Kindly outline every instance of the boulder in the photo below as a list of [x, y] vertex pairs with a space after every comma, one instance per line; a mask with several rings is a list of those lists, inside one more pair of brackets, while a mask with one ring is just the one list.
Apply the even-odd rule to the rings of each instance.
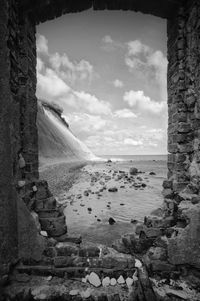
[[138, 173], [138, 169], [133, 167], [131, 167], [129, 171], [130, 174], [133, 175], [137, 175]]
[[156, 175], [156, 173], [154, 172], [150, 172], [149, 175]]
[[110, 192], [117, 192], [118, 190], [118, 188], [116, 187], [112, 187], [107, 190]]
[[116, 222], [111, 216], [108, 221], [110, 225], [112, 225], [116, 223]]

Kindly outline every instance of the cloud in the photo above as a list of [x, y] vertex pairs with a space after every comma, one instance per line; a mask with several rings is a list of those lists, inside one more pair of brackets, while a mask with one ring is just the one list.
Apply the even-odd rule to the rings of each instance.
[[42, 60], [38, 57], [37, 58], [37, 68], [36, 66], [38, 74], [40, 72], [42, 72], [43, 67], [44, 69], [44, 64]]
[[91, 80], [98, 75], [94, 71], [94, 69], [91, 63], [84, 59], [79, 60], [81, 61], [71, 60], [66, 53], [60, 54], [58, 52], [54, 53], [53, 54], [49, 52], [48, 45], [48, 41], [45, 36], [38, 34], [37, 37], [37, 44], [38, 64], [38, 68], [40, 68], [40, 64], [41, 60], [40, 56], [44, 57], [44, 55], [49, 67], [51, 67], [59, 76], [60, 77], [68, 83], [68, 84], [73, 85], [78, 81], [83, 82], [88, 81], [90, 84]]
[[82, 113], [75, 112], [67, 114], [66, 115], [66, 119], [68, 122], [74, 126], [72, 127], [76, 129], [76, 132], [84, 132], [91, 135], [92, 134], [97, 132], [106, 127], [107, 121], [100, 116], [98, 115], [93, 115], [85, 113]]
[[62, 56], [57, 52], [51, 55], [50, 54], [49, 60], [51, 65], [53, 69], [57, 71], [63, 79], [67, 80], [69, 83], [74, 84], [74, 82], [78, 80], [81, 81], [85, 80], [89, 80], [90, 83], [93, 78], [94, 74], [94, 70], [92, 65], [91, 64], [91, 63], [86, 60], [83, 59], [79, 61], [71, 61], [65, 52]]
[[67, 105], [71, 107], [76, 111], [79, 111], [97, 115], [101, 114], [106, 115], [111, 114], [111, 104], [103, 100], [98, 99], [95, 95], [91, 95], [91, 94], [84, 91], [77, 91], [71, 88], [55, 71], [50, 68], [46, 68], [44, 64], [41, 59], [39, 59], [37, 69], [37, 94], [38, 98], [48, 99], [46, 101], [53, 101], [56, 103], [61, 103], [65, 106]]
[[69, 86], [51, 69], [50, 68], [46, 68], [44, 73], [43, 74], [39, 72], [38, 71], [37, 78], [38, 84], [37, 88], [39, 95], [39, 97], [46, 98], [51, 100], [56, 97], [68, 94], [71, 90]]
[[128, 55], [130, 56], [134, 55], [133, 56], [137, 55], [141, 53], [148, 53], [150, 50], [151, 49], [147, 46], [143, 44], [138, 40], [134, 40], [136, 41], [131, 41], [127, 43], [128, 47]]
[[159, 50], [154, 51], [152, 48], [144, 44], [138, 40], [134, 40], [136, 41], [131, 41], [127, 43], [128, 50], [125, 56], [125, 63], [129, 68], [129, 72], [141, 71], [143, 75], [148, 77], [148, 78], [152, 83], [152, 81], [156, 82], [160, 90], [162, 100], [167, 100], [167, 63], [168, 65], [167, 59], [161, 51]]
[[123, 118], [137, 118], [137, 115], [135, 114], [130, 110], [125, 108], [125, 109], [115, 111], [114, 116], [114, 117]]
[[112, 39], [110, 35], [105, 35], [102, 39], [102, 47], [100, 47], [104, 50], [109, 52], [112, 51], [116, 50], [118, 48], [124, 48], [124, 45], [121, 43]]
[[121, 80], [117, 79], [116, 78], [113, 82], [113, 85], [117, 88], [121, 88], [125, 85], [124, 84]]
[[102, 42], [105, 43], [110, 44], [114, 43], [114, 42], [110, 35], [106, 35], [102, 38]]
[[135, 146], [139, 146], [143, 145], [143, 142], [140, 140], [135, 140], [131, 138], [127, 138], [125, 139], [124, 140], [124, 144], [127, 145]]
[[79, 108], [87, 110], [89, 113], [96, 114], [106, 114], [106, 115], [111, 113], [111, 104], [103, 100], [99, 100], [96, 96], [90, 94], [83, 91], [80, 92], [76, 91], [74, 93], [74, 97], [75, 95], [77, 99], [75, 100], [79, 107]]
[[48, 41], [45, 36], [38, 34], [37, 37], [37, 52], [40, 53], [48, 54]]
[[151, 97], [145, 96], [143, 91], [135, 91], [131, 90], [131, 91], [125, 93], [123, 97], [124, 101], [128, 103], [130, 107], [133, 107], [139, 110], [140, 111], [148, 111], [152, 113], [157, 114], [161, 113], [162, 110], [166, 107], [166, 103], [165, 102], [161, 102], [159, 103], [154, 101], [149, 98]]

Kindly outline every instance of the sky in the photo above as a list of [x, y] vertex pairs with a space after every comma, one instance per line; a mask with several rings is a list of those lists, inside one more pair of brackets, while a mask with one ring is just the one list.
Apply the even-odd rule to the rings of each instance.
[[69, 124], [72, 131], [79, 138], [97, 155], [128, 155], [167, 154], [167, 62], [166, 51], [167, 47], [166, 26], [166, 21], [156, 17], [133, 12], [115, 11], [97, 11], [89, 10], [81, 13], [65, 15], [57, 19], [41, 24], [37, 27], [37, 97], [60, 105], [63, 109], [63, 115]]

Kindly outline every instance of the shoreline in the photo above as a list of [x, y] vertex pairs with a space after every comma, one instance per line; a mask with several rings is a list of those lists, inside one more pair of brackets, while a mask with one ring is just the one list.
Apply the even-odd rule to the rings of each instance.
[[49, 188], [53, 195], [57, 196], [63, 191], [67, 191], [72, 187], [74, 183], [78, 178], [81, 172], [81, 170], [84, 166], [88, 164], [88, 162], [86, 161], [67, 161], [61, 160], [55, 161], [54, 159], [54, 162], [46, 162], [40, 166], [39, 171], [39, 175], [41, 180], [45, 180], [48, 182]]

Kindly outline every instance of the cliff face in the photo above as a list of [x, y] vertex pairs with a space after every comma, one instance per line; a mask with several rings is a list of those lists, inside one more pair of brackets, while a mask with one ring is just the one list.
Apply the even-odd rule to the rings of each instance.
[[42, 101], [38, 101], [38, 110], [37, 121], [39, 144], [39, 153], [40, 163], [44, 163], [46, 160], [53, 161], [61, 160], [64, 161], [92, 160], [96, 158], [94, 154], [87, 148], [87, 146], [76, 137], [74, 135], [71, 131], [68, 124], [62, 116], [62, 109], [56, 106]]

